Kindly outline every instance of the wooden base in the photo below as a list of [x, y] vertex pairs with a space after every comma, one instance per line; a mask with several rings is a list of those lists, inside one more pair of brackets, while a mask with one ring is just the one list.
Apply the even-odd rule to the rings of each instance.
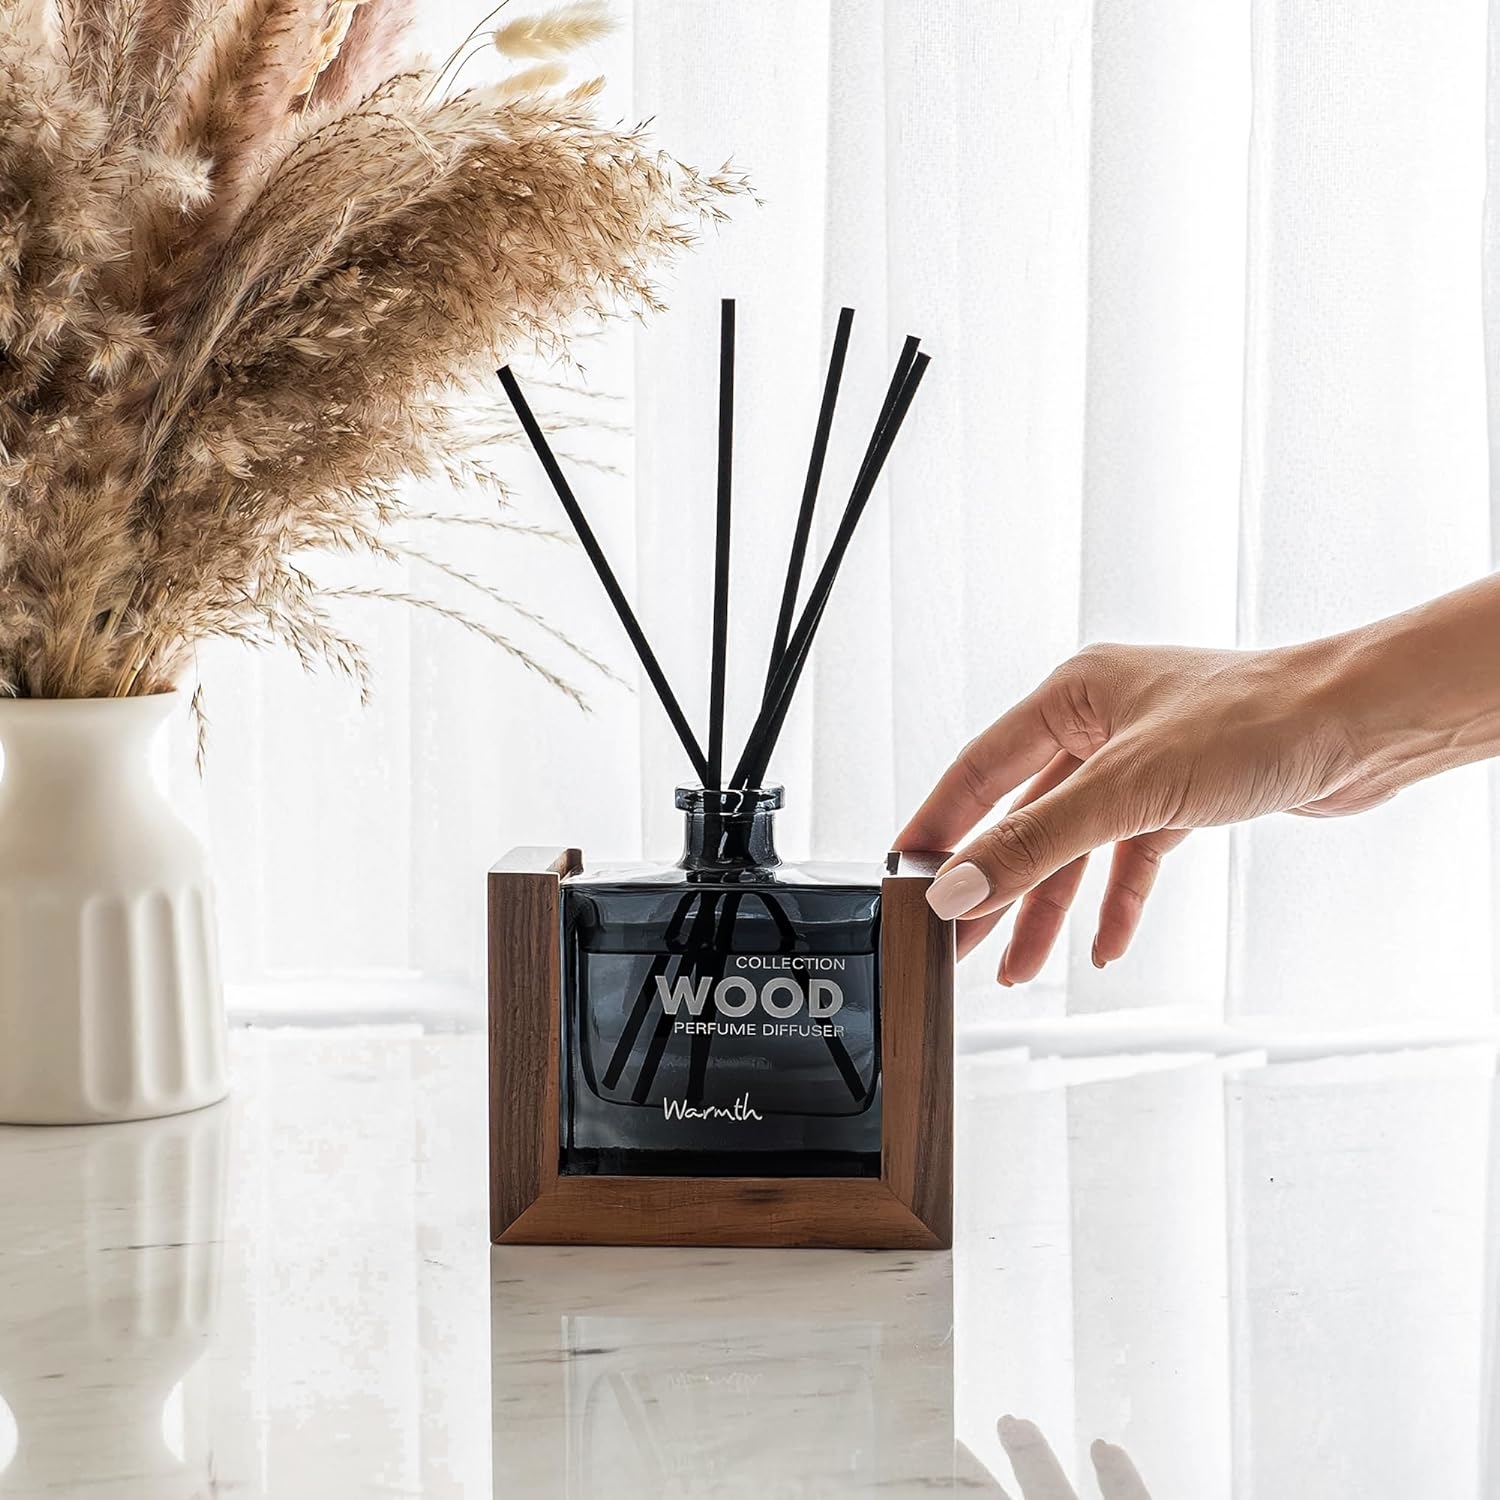
[[561, 881], [583, 869], [578, 850], [517, 849], [489, 873], [489, 994], [491, 1239], [496, 1243], [842, 1247], [936, 1249], [951, 1245], [954, 926], [938, 920], [924, 901], [926, 889], [945, 855], [891, 855], [882, 885], [881, 932], [882, 1141], [880, 1179], [560, 1176], [559, 1165], [562, 988]]

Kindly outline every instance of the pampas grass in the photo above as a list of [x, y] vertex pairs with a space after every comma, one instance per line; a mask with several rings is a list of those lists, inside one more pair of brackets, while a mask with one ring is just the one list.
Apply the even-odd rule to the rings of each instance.
[[550, 58], [573, 51], [600, 38], [613, 29], [613, 21], [605, 4], [580, 3], [538, 16], [521, 17], [498, 27], [492, 34], [493, 46], [504, 55], [515, 58]]
[[[181, 680], [197, 644], [215, 636], [284, 647], [363, 681], [366, 661], [329, 613], [332, 600], [350, 595], [438, 609], [560, 683], [518, 647], [448, 604], [383, 589], [321, 591], [308, 569], [319, 550], [401, 558], [402, 483], [412, 475], [468, 486], [494, 484], [483, 451], [512, 433], [466, 407], [462, 392], [522, 348], [563, 356], [579, 323], [658, 306], [653, 276], [745, 185], [731, 173], [701, 174], [656, 151], [639, 132], [605, 129], [591, 114], [592, 84], [556, 93], [553, 58], [608, 26], [600, 6], [580, 5], [499, 26], [491, 41], [512, 58], [542, 61], [499, 84], [442, 95], [431, 70], [399, 61], [412, 7], [401, 0], [0, 0], [0, 694], [41, 697], [119, 696], [163, 691]], [[523, 607], [442, 559], [423, 553], [422, 562], [583, 653]]]

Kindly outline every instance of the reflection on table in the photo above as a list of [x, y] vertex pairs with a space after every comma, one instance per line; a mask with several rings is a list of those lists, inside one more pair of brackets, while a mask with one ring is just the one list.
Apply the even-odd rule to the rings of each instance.
[[216, 1492], [252, 1500], [519, 1497], [918, 1497], [951, 1491], [1021, 1500], [1491, 1499], [1500, 1492], [1496, 1350], [1500, 1183], [1493, 1049], [1461, 1047], [1269, 1063], [1263, 1055], [970, 1056], [960, 1061], [957, 1247], [949, 1254], [498, 1248], [487, 1244], [483, 1040], [469, 1036], [264, 1032], [235, 1035], [236, 1092], [229, 1107], [140, 1126], [0, 1134], [0, 1497], [162, 1500]]
[[1295, 1495], [1475, 1499], [1500, 1493], [1494, 1379], [1496, 1256], [1492, 1138], [1497, 1120], [1494, 1049], [1456, 1047], [1268, 1064], [1265, 1059], [1170, 1055], [1059, 1059], [969, 1058], [963, 1072], [958, 1245], [954, 1255], [957, 1435], [1006, 1484], [1022, 1474], [996, 1427], [996, 1413], [1025, 1417], [1056, 1451], [1059, 1469], [1081, 1497], [1095, 1494], [1097, 1441], [1125, 1451], [1153, 1496], [1282, 1500]]
[[211, 1447], [199, 1363], [211, 1342], [218, 1303], [230, 1112], [218, 1106], [174, 1119], [95, 1128], [0, 1129], [0, 1397], [9, 1416], [8, 1437], [0, 1430], [0, 1497], [67, 1496], [131, 1497], [148, 1494], [156, 1500], [200, 1495], [212, 1478]]
[[952, 1468], [951, 1313], [947, 1256], [831, 1252], [516, 1248], [495, 1251], [492, 1299], [496, 1496], [854, 1494], [877, 1488], [898, 1494]]

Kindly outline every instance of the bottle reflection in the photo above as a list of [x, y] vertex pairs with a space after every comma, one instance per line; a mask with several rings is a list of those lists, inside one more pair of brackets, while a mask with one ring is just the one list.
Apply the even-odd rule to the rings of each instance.
[[211, 1485], [209, 1446], [190, 1374], [209, 1344], [218, 1302], [229, 1135], [229, 1109], [222, 1105], [171, 1119], [83, 1129], [0, 1129], [0, 1180], [8, 1184], [0, 1214], [0, 1394], [13, 1420], [12, 1453], [0, 1472], [2, 1500], [45, 1495], [189, 1497]]
[[[847, 1324], [828, 1340], [829, 1359], [812, 1388], [779, 1378], [777, 1357], [757, 1349], [732, 1328], [728, 1339], [706, 1337], [701, 1354], [665, 1352], [656, 1359], [626, 1352], [635, 1331], [618, 1320], [580, 1319], [569, 1328], [567, 1408], [578, 1415], [569, 1432], [569, 1472], [578, 1495], [608, 1495], [623, 1473], [631, 1478], [626, 1493], [687, 1495], [700, 1486], [713, 1494], [757, 1500], [767, 1493], [802, 1493], [791, 1488], [828, 1461], [821, 1447], [828, 1431], [835, 1431], [857, 1474], [865, 1477], [875, 1453], [879, 1405], [875, 1372], [881, 1357], [881, 1329], [872, 1325]], [[596, 1340], [617, 1341], [615, 1355], [594, 1353]], [[815, 1419], [809, 1421], [808, 1398], [817, 1400]], [[743, 1419], [752, 1410], [757, 1416], [753, 1426]], [[766, 1443], [766, 1429], [777, 1435]]]
[[709, 1495], [729, 1497], [826, 1496], [872, 1493], [950, 1471], [953, 1459], [951, 1288], [948, 1259], [831, 1252], [543, 1250], [515, 1247], [494, 1252], [492, 1285], [494, 1496]]

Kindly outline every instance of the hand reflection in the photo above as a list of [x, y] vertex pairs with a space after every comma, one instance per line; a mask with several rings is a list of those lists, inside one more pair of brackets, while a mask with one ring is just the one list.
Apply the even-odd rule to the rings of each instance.
[[[999, 1436], [1021, 1489], [1022, 1500], [1080, 1500], [1043, 1435], [1034, 1423], [1005, 1415], [997, 1424]], [[1102, 1500], [1151, 1500], [1150, 1494], [1128, 1455], [1121, 1448], [1098, 1440], [1091, 1445], [1090, 1454]]]

